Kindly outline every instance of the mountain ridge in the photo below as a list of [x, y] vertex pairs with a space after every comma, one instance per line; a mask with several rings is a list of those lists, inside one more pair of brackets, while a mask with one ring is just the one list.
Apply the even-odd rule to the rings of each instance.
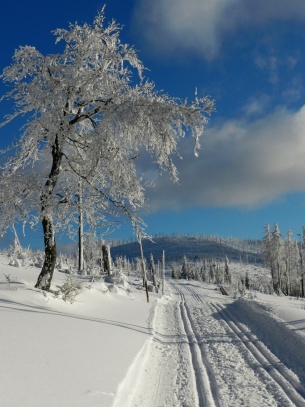
[[[162, 258], [163, 249], [165, 252], [166, 261], [181, 261], [185, 255], [191, 261], [203, 259], [213, 259], [224, 260], [226, 256], [231, 261], [241, 261], [249, 263], [264, 263], [263, 255], [257, 250], [251, 250], [246, 244], [246, 240], [243, 248], [233, 247], [224, 240], [217, 241], [202, 237], [198, 238], [194, 237], [157, 237], [152, 240], [143, 239], [142, 243], [144, 256], [148, 261], [152, 253], [155, 260]], [[133, 258], [140, 257], [140, 250], [138, 242], [131, 242], [115, 246], [111, 248], [111, 254], [113, 258], [121, 256], [132, 260]], [[242, 246], [242, 241], [240, 241]]]

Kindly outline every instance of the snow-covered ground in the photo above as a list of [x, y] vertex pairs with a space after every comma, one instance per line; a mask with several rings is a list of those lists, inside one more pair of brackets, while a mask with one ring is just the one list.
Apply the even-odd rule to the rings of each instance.
[[[197, 282], [167, 279], [165, 295], [151, 294], [148, 305], [140, 280], [130, 277], [131, 292], [118, 283], [118, 290], [109, 291], [112, 285], [95, 282], [83, 281], [85, 287], [72, 305], [50, 293], [44, 293], [33, 288], [40, 269], [7, 266], [8, 258], [0, 256], [0, 315], [1, 321], [0, 405], [7, 407], [67, 407], [87, 406], [106, 407], [149, 407], [256, 406], [305, 406], [305, 319], [304, 300], [253, 293], [247, 297], [234, 299], [221, 294], [217, 287]], [[66, 279], [65, 273], [55, 272], [54, 289]]]
[[[89, 287], [77, 296], [73, 304], [67, 303], [50, 293], [45, 293], [34, 288], [40, 269], [31, 267], [19, 268], [8, 266], [8, 259], [0, 255], [0, 347], [1, 351], [0, 374], [0, 407], [74, 407], [111, 406], [119, 389], [120, 383], [124, 381], [130, 366], [150, 335], [151, 310], [155, 302], [155, 294], [151, 295], [151, 302], [147, 305], [144, 291], [136, 289], [137, 285], [141, 286], [141, 280], [133, 281], [131, 294], [120, 285], [117, 293], [108, 291], [102, 283], [83, 282], [84, 286]], [[65, 274], [55, 270], [54, 285], [61, 285], [66, 278]], [[5, 275], [10, 277], [10, 284]]]

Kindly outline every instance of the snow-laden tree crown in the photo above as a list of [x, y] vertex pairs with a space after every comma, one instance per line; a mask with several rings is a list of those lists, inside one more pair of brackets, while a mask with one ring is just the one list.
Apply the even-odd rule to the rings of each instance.
[[[106, 223], [109, 215], [126, 214], [132, 222], [139, 222], [137, 210], [145, 205], [145, 183], [136, 170], [137, 157], [146, 150], [160, 169], [167, 170], [175, 182], [179, 178], [172, 158], [177, 152], [177, 142], [188, 131], [195, 140], [195, 155], [208, 117], [215, 107], [213, 101], [209, 97], [196, 98], [193, 103], [183, 102], [164, 93], [156, 91], [154, 83], [143, 78], [144, 67], [133, 48], [120, 42], [121, 27], [113, 20], [106, 26], [104, 8], [97, 16], [92, 25], [71, 24], [68, 29], [55, 29], [56, 42], [64, 44], [64, 52], [45, 56], [33, 47], [23, 45], [15, 51], [12, 65], [4, 69], [1, 78], [11, 89], [1, 98], [14, 101], [15, 111], [6, 117], [2, 126], [19, 117], [25, 118], [18, 142], [2, 152], [5, 158], [5, 163], [2, 169], [0, 194], [1, 204], [1, 229], [5, 229], [16, 220], [29, 221], [34, 224], [41, 220], [43, 226], [46, 251], [45, 266], [48, 277], [52, 274], [52, 258], [56, 252], [55, 239], [56, 230], [66, 231], [73, 228], [73, 218], [77, 219], [81, 203], [86, 223], [95, 227]], [[37, 285], [48, 290], [48, 284], [44, 281]]]

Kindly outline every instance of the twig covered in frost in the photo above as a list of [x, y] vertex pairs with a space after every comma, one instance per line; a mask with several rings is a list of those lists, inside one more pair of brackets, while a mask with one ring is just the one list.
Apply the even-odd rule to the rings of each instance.
[[72, 305], [75, 301], [76, 296], [82, 291], [81, 284], [76, 278], [70, 275], [68, 275], [65, 281], [62, 286], [59, 287], [60, 291], [62, 294], [62, 299], [67, 302], [70, 302]]

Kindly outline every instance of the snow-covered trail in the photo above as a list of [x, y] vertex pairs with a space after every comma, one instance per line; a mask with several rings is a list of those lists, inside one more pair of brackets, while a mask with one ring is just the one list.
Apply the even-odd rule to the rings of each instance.
[[131, 367], [125, 382], [121, 389], [113, 407], [124, 407], [128, 406], [151, 407], [161, 406], [174, 407], [179, 405], [189, 407], [193, 407], [198, 405], [194, 373], [190, 364], [191, 355], [187, 335], [183, 328], [180, 311], [179, 301], [167, 295], [158, 300], [158, 305], [155, 309], [155, 313], [151, 329], [151, 336]]
[[[285, 335], [293, 338], [293, 344], [302, 347], [299, 351], [305, 350], [303, 338], [288, 330], [281, 328], [282, 337], [278, 336], [276, 320], [270, 321], [267, 314], [248, 305], [246, 301], [233, 301], [210, 288], [191, 281], [168, 280], [167, 286], [168, 294], [158, 301], [152, 328], [152, 337], [147, 344], [144, 355], [136, 362], [129, 377], [134, 384], [128, 403], [118, 403], [114, 406], [143, 407], [219, 407], [244, 406], [254, 407], [269, 406], [305, 406], [305, 362], [296, 349], [292, 351], [286, 349], [286, 356], [276, 350]], [[265, 340], [260, 333], [259, 324], [269, 339]]]
[[[289, 406], [293, 405], [300, 406], [305, 406], [305, 390], [299, 379], [252, 333], [246, 325], [247, 318], [242, 322], [240, 315], [235, 314], [236, 308], [229, 303], [220, 304], [221, 298], [207, 298], [199, 287], [190, 283], [178, 283], [178, 289], [185, 293], [190, 313], [197, 336], [201, 341], [201, 345], [207, 355], [208, 361], [213, 372], [213, 377], [217, 377], [217, 384], [220, 396], [220, 405], [227, 406], [235, 405], [252, 406]], [[262, 313], [261, 318], [265, 318]]]

